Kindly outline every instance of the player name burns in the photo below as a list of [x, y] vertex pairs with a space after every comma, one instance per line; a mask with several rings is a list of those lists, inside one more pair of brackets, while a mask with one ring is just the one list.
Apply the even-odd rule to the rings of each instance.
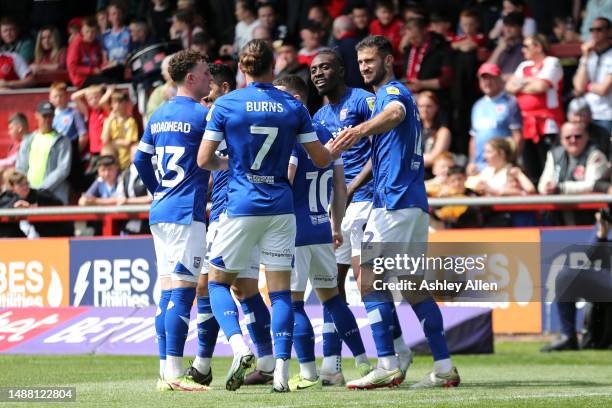
[[419, 282], [411, 281], [384, 282], [381, 280], [375, 280], [373, 283], [374, 290], [409, 291], [421, 291], [425, 290], [432, 291], [454, 292], [458, 293], [469, 290], [476, 291], [498, 291], [498, 284], [495, 282], [489, 282], [477, 279], [461, 282], [446, 280], [423, 280]]

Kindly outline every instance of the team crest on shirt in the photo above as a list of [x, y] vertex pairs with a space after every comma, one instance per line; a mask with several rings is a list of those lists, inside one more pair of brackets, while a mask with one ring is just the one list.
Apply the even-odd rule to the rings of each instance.
[[344, 121], [346, 119], [348, 112], [348, 108], [345, 108], [341, 110], [339, 114], [339, 119], [340, 121]]
[[200, 268], [201, 264], [201, 257], [194, 257], [193, 266], [195, 268]]
[[396, 87], [394, 86], [390, 86], [386, 88], [387, 93], [393, 95], [398, 95], [400, 94], [400, 90]]
[[212, 113], [214, 108], [215, 108], [215, 105], [212, 105], [206, 117], [206, 121], [210, 121], [212, 117]]
[[576, 167], [573, 173], [573, 178], [577, 181], [584, 180], [586, 171], [585, 167], [582, 165], [580, 165]]
[[369, 110], [371, 110], [372, 111], [374, 107], [375, 97], [369, 97], [365, 99], [368, 105]]

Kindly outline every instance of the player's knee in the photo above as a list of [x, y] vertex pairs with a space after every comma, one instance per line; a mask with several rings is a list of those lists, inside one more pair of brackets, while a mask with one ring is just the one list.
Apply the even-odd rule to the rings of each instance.
[[323, 303], [331, 299], [339, 294], [339, 291], [337, 287], [332, 287], [334, 288], [316, 288], [316, 292], [319, 299], [322, 303]]

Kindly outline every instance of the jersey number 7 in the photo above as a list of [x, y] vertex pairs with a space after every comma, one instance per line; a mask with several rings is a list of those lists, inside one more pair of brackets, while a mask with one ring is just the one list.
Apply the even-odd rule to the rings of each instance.
[[258, 134], [267, 135], [266, 139], [259, 150], [251, 167], [251, 170], [259, 170], [263, 161], [275, 140], [278, 134], [278, 127], [250, 126], [250, 134]]

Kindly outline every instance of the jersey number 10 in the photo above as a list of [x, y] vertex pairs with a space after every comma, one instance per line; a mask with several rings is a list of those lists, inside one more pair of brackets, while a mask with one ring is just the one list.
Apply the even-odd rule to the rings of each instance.
[[[328, 199], [328, 183], [333, 174], [333, 170], [330, 169], [321, 174], [319, 179], [319, 171], [306, 172], [306, 179], [310, 180], [309, 195], [309, 208], [311, 213], [320, 212], [317, 205], [319, 203], [326, 212], [329, 204]], [[317, 202], [317, 194], [318, 196], [318, 203]], [[316, 193], [318, 188], [318, 194]]]

